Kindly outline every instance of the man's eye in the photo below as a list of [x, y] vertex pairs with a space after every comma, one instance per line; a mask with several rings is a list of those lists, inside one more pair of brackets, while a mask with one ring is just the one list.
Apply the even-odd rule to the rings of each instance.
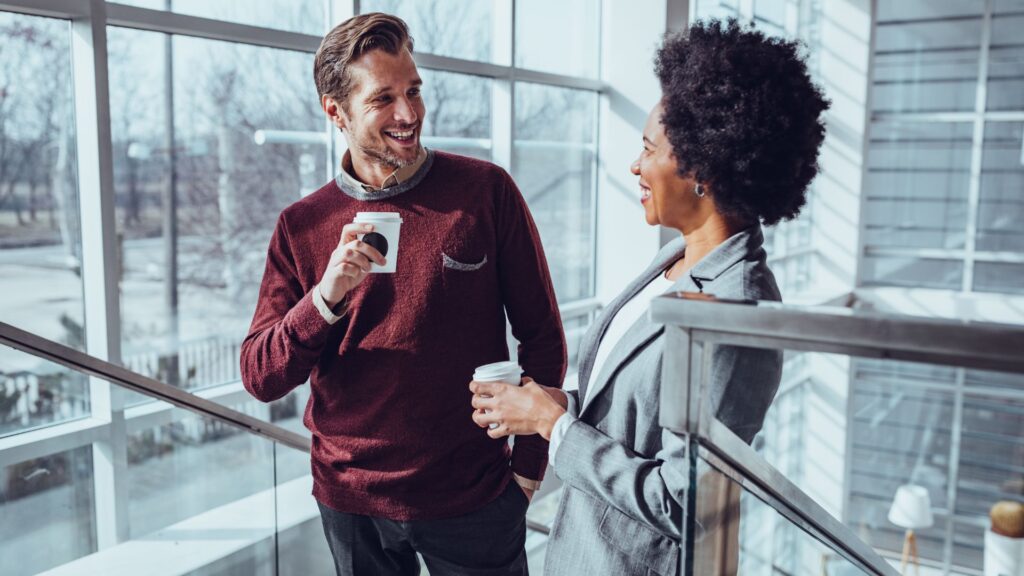
[[416, 97], [420, 95], [420, 90], [419, 88], [416, 88], [409, 90], [408, 94], [412, 97]]

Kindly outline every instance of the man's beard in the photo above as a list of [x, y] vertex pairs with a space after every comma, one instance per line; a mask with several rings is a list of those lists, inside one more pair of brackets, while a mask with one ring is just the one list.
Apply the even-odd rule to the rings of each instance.
[[379, 165], [395, 170], [414, 164], [419, 155], [419, 146], [417, 149], [417, 154], [408, 159], [397, 156], [382, 140], [380, 148], [376, 148], [369, 144], [361, 140], [354, 141], [352, 147], [356, 149], [371, 160]]

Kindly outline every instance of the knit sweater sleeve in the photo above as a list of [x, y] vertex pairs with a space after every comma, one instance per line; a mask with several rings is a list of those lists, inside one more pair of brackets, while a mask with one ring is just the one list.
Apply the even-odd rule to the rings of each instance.
[[285, 219], [283, 214], [279, 219], [271, 240], [255, 313], [249, 332], [241, 347], [240, 369], [244, 386], [257, 399], [267, 402], [283, 397], [296, 387], [306, 382], [321, 353], [331, 327], [314, 305], [311, 293], [304, 291], [299, 279]]
[[[497, 199], [498, 270], [502, 296], [513, 335], [519, 343], [518, 358], [525, 375], [544, 385], [561, 388], [567, 366], [566, 344], [554, 290], [538, 232], [524, 199], [512, 179], [506, 174], [503, 188]], [[547, 463], [548, 443], [538, 435], [516, 437], [512, 458], [512, 471], [529, 479], [542, 479]]]

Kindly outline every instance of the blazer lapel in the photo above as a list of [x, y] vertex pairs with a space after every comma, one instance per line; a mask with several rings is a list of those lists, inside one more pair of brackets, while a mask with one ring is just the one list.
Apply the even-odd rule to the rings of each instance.
[[579, 390], [581, 401], [585, 401], [588, 396], [587, 391], [598, 347], [613, 318], [618, 311], [671, 263], [681, 257], [685, 247], [685, 243], [681, 237], [669, 243], [661, 249], [649, 267], [607, 306], [603, 309], [582, 340], [580, 351]]
[[[593, 330], [587, 335], [596, 338], [593, 343], [589, 337], [584, 343], [590, 347], [585, 349], [586, 373], [581, 370], [580, 387], [581, 406], [580, 415], [584, 413], [607, 386], [622, 365], [628, 361], [644, 346], [663, 331], [663, 325], [651, 322], [646, 314], [633, 324], [618, 342], [608, 342], [614, 347], [598, 375], [591, 374], [598, 345], [613, 317], [622, 307], [670, 264], [682, 256], [685, 245], [681, 239], [669, 244], [660, 252], [651, 266], [603, 312], [598, 326], [601, 331]], [[713, 294], [715, 280], [726, 270], [741, 260], [748, 254], [761, 249], [763, 238], [759, 225], [739, 232], [715, 248], [687, 273], [682, 275], [667, 291], [702, 292], [706, 290]]]

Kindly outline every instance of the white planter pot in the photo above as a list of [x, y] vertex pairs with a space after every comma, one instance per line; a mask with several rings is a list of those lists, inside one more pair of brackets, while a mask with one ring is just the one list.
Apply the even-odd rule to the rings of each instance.
[[989, 530], [985, 534], [984, 557], [984, 576], [1024, 576], [1024, 538], [1011, 538], [997, 534]]

